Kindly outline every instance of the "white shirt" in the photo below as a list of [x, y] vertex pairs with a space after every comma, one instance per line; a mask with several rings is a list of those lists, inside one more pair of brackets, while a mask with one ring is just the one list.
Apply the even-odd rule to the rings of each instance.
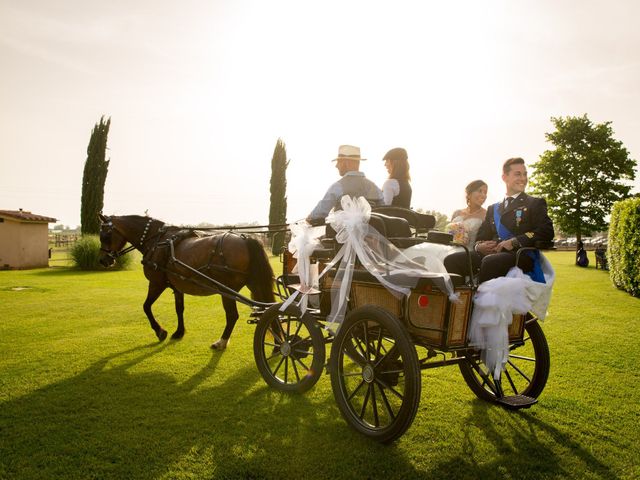
[[399, 183], [397, 179], [389, 178], [384, 183], [382, 187], [383, 196], [383, 200], [385, 205], [391, 205], [394, 197], [400, 194], [400, 187]]
[[359, 171], [349, 171], [341, 179], [330, 186], [324, 196], [308, 216], [311, 219], [324, 219], [333, 208], [338, 205], [341, 198], [345, 193], [352, 194], [354, 192], [345, 192], [343, 186], [342, 180], [349, 176], [359, 180], [355, 182], [358, 186], [357, 196], [363, 196], [369, 201], [378, 205], [382, 203], [383, 199], [382, 191], [372, 182], [366, 178], [364, 173]]
[[522, 192], [520, 192], [512, 196], [506, 195], [504, 200], [503, 203], [503, 208], [506, 208], [507, 206], [507, 199], [510, 198], [512, 199], [512, 201], [516, 199]]

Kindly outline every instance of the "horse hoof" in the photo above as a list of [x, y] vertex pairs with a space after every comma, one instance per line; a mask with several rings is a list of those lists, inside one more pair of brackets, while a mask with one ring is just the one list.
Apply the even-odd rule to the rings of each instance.
[[171, 337], [172, 340], [179, 340], [183, 338], [185, 332], [184, 331], [180, 332], [177, 331], [173, 333]]
[[167, 335], [167, 331], [163, 329], [157, 332], [156, 333], [156, 334], [160, 342], [162, 342], [166, 339]]
[[211, 346], [212, 349], [220, 351], [225, 350], [227, 346], [228, 342], [228, 340], [220, 339], [218, 341], [214, 342]]

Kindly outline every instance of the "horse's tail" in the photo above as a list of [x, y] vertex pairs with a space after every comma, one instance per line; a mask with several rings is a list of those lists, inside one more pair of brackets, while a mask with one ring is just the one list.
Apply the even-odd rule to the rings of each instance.
[[246, 238], [250, 261], [249, 268], [247, 285], [252, 294], [252, 298], [257, 301], [267, 303], [275, 303], [274, 288], [274, 274], [268, 257], [261, 243], [254, 238], [248, 237]]

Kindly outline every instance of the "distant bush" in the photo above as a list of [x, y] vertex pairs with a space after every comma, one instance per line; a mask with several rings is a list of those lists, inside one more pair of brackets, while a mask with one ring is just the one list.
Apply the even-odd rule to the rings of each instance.
[[[101, 243], [98, 236], [94, 235], [84, 235], [71, 247], [70, 255], [74, 266], [82, 270], [102, 270], [105, 268], [99, 263]], [[132, 258], [129, 254], [116, 258], [116, 263], [114, 267], [120, 269], [126, 269], [131, 265]]]
[[640, 263], [638, 259], [640, 255], [640, 198], [632, 198], [615, 203], [612, 209], [609, 232], [607, 258], [609, 263], [609, 269], [611, 278], [615, 286], [624, 290], [635, 296], [640, 296]]

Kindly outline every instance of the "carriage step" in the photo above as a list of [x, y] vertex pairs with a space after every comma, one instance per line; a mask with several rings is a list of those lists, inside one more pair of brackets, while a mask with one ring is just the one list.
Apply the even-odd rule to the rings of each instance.
[[528, 408], [537, 403], [537, 399], [528, 396], [522, 395], [515, 395], [511, 396], [506, 396], [496, 399], [501, 405], [508, 409], [516, 410], [524, 408]]

